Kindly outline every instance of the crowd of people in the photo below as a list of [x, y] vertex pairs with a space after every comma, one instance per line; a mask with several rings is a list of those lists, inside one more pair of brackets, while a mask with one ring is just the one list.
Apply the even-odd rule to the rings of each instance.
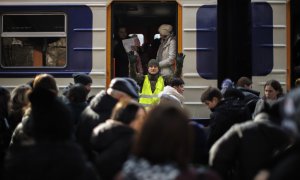
[[[111, 80], [108, 88], [99, 92], [94, 96], [89, 96], [93, 79], [86, 74], [78, 73], [73, 75], [74, 81], [60, 93], [54, 77], [49, 74], [39, 74], [31, 81], [17, 87], [11, 92], [0, 86], [0, 178], [6, 180], [70, 179], [79, 180], [222, 180], [276, 180], [299, 179], [297, 168], [300, 163], [299, 137], [300, 125], [300, 89], [296, 88], [285, 94], [278, 80], [270, 80], [265, 83], [263, 96], [252, 88], [252, 81], [247, 77], [242, 77], [235, 83], [228, 79], [224, 80], [221, 88], [209, 87], [198, 97], [211, 111], [209, 125], [206, 127], [191, 120], [184, 106], [184, 82], [181, 76], [185, 55], [164, 52], [174, 49], [174, 37], [172, 33], [172, 26], [164, 24], [159, 29], [162, 41], [158, 49], [156, 59], [150, 59], [147, 65], [146, 72], [140, 73], [137, 67], [140, 55], [132, 51], [126, 54], [126, 61], [120, 75]], [[126, 28], [119, 28], [120, 40], [127, 37]], [[116, 41], [116, 48], [121, 48], [121, 43]], [[166, 53], [173, 57], [165, 57]]]
[[[114, 78], [111, 82], [108, 89], [100, 92], [88, 102], [88, 96], [92, 82], [91, 78], [85, 74], [74, 74], [74, 84], [68, 86], [61, 95], [58, 90], [55, 78], [49, 74], [41, 74], [36, 76], [32, 82], [18, 86], [11, 92], [0, 86], [1, 119], [0, 124], [1, 178], [9, 180], [24, 178], [29, 179], [118, 179], [138, 179], [142, 180], [167, 179], [208, 179], [213, 180], [240, 179], [291, 179], [298, 174], [296, 168], [299, 163], [299, 127], [300, 89], [296, 88], [287, 94], [283, 94], [282, 87], [277, 80], [267, 81], [264, 86], [264, 94], [261, 98], [258, 92], [252, 89], [252, 81], [246, 77], [241, 77], [236, 85], [228, 79], [224, 80], [221, 90], [215, 87], [208, 87], [201, 95], [201, 100], [211, 111], [209, 126], [205, 127], [190, 120], [183, 103], [184, 81], [178, 77], [172, 78], [169, 85], [163, 86], [153, 105], [143, 104], [140, 100], [144, 94], [138, 95], [143, 91], [135, 80], [130, 78]], [[184, 60], [184, 55], [178, 55], [180, 60]], [[156, 63], [154, 68], [159, 69]]]

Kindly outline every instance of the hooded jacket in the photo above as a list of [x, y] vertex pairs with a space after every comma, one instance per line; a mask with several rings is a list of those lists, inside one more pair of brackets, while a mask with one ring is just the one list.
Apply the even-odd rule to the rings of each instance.
[[87, 106], [85, 110], [82, 112], [80, 122], [79, 122], [76, 134], [77, 139], [80, 144], [88, 155], [88, 156], [92, 161], [92, 153], [90, 145], [90, 139], [92, 132], [93, 128], [97, 126], [99, 124], [110, 118], [112, 111], [113, 107], [115, 106], [118, 101], [104, 91], [102, 91], [96, 95], [91, 102], [89, 106]]
[[[288, 135], [275, 125], [270, 122], [269, 117], [266, 113], [260, 113], [255, 117], [254, 121], [247, 121], [247, 122], [235, 125], [229, 130], [214, 144], [210, 150], [210, 157], [209, 164], [221, 175], [224, 180], [228, 179], [235, 180], [235, 179], [242, 180], [248, 180], [253, 179], [260, 169], [264, 167], [267, 163], [277, 151], [286, 148], [290, 141]], [[230, 175], [229, 172], [234, 172], [234, 175]]]
[[168, 86], [165, 86], [163, 90], [159, 95], [161, 103], [162, 101], [166, 101], [175, 102], [173, 103], [180, 105], [178, 106], [183, 106], [184, 101], [184, 97], [179, 93], [178, 93], [176, 89], [172, 87], [167, 85]]
[[95, 154], [95, 165], [102, 179], [109, 180], [114, 178], [114, 177], [122, 168], [123, 163], [127, 160], [131, 148], [134, 132], [134, 130], [128, 126], [118, 121], [110, 119], [105, 122], [100, 124], [94, 128], [93, 133], [91, 139], [92, 148]]

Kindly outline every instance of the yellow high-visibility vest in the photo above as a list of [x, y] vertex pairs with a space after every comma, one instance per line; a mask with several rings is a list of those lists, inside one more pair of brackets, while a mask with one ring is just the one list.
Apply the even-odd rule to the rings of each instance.
[[149, 79], [148, 75], [145, 75], [145, 78], [143, 84], [142, 91], [140, 94], [139, 103], [144, 104], [142, 105], [148, 106], [159, 102], [159, 99], [158, 94], [163, 91], [164, 87], [164, 80], [162, 76], [158, 76], [160, 77], [158, 78], [155, 86], [155, 91], [152, 93], [150, 80]]

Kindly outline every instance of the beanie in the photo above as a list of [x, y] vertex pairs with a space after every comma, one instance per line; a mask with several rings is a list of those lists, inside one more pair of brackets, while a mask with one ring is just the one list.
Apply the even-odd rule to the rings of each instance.
[[151, 59], [148, 63], [148, 67], [155, 66], [159, 67], [159, 62], [155, 59]]
[[91, 83], [92, 83], [92, 78], [89, 76], [85, 74], [81, 73], [77, 73], [72, 75], [74, 79], [74, 82], [75, 84], [78, 83], [85, 85], [87, 85]]
[[170, 35], [170, 33], [171, 33], [173, 28], [172, 27], [171, 25], [167, 24], [162, 24], [159, 28], [158, 30], [161, 35], [165, 35], [166, 36]]
[[124, 78], [116, 78], [112, 79], [111, 83], [110, 83], [108, 91], [115, 90], [121, 91], [121, 92], [125, 93], [133, 98], [137, 99], [139, 97], [138, 93], [135, 88], [136, 87], [133, 87], [129, 81]]
[[137, 93], [141, 92], [140, 91], [140, 87], [134, 79], [128, 77], [124, 77], [124, 79], [128, 81], [134, 88]]

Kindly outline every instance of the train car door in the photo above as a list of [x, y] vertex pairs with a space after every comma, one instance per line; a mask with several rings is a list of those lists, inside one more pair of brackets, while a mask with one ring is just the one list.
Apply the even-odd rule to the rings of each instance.
[[127, 55], [124, 50], [120, 50], [119, 46], [122, 42], [120, 36], [125, 36], [121, 38], [129, 38], [133, 36], [137, 36], [139, 40], [142, 51], [140, 55], [143, 67], [144, 75], [147, 71], [146, 66], [148, 61], [153, 58], [156, 58], [156, 52], [158, 47], [160, 43], [159, 37], [158, 28], [161, 24], [169, 24], [173, 26], [173, 32], [178, 39], [178, 5], [176, 1], [160, 1], [162, 2], [154, 1], [113, 1], [110, 6], [111, 9], [110, 14], [110, 29], [111, 55], [109, 66], [110, 72], [110, 79], [117, 77], [128, 76], [129, 69]]
[[289, 3], [289, 7], [288, 11], [290, 19], [290, 32], [289, 30], [290, 38], [290, 61], [289, 65], [290, 71], [290, 79], [291, 87], [295, 87], [295, 80], [300, 77], [300, 22], [299, 24], [300, 16], [300, 9], [299, 11], [300, 2], [297, 0], [291, 0]]
[[253, 76], [265, 76], [271, 72], [273, 67], [273, 25], [272, 8], [267, 2], [255, 2], [253, 3], [249, 0], [219, 0], [217, 5], [205, 5], [199, 8], [197, 15], [197, 27], [199, 30], [197, 33], [197, 47], [198, 51], [197, 56], [197, 70], [200, 76], [206, 79], [217, 79], [219, 88], [224, 79], [229, 78], [235, 82], [242, 76], [252, 77]]

